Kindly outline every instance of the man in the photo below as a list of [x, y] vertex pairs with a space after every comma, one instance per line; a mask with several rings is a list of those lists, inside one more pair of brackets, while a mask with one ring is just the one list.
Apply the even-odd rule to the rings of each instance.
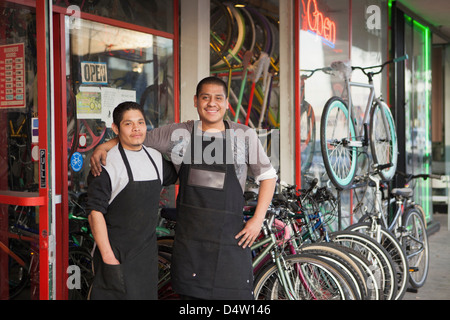
[[[277, 175], [262, 147], [255, 132], [246, 126], [232, 122], [223, 119], [228, 107], [226, 83], [215, 77], [208, 77], [199, 82], [193, 101], [201, 120], [169, 125], [148, 132], [144, 145], [149, 145], [163, 153], [170, 156], [179, 174], [180, 189], [177, 199], [177, 226], [171, 265], [173, 285], [176, 292], [183, 296], [200, 299], [252, 299], [253, 279], [250, 247], [259, 234], [265, 214], [274, 192]], [[249, 167], [260, 185], [258, 203], [254, 216], [244, 224], [242, 211], [244, 203], [243, 193]], [[115, 143], [109, 142], [97, 148], [91, 159], [91, 169], [94, 174], [98, 174], [103, 157], [101, 149]]]
[[158, 151], [143, 146], [146, 133], [146, 124], [141, 106], [133, 102], [123, 102], [114, 109], [112, 129], [118, 137], [119, 143], [107, 153], [107, 164], [101, 174], [93, 179], [89, 185], [87, 207], [89, 214], [89, 221], [97, 246], [94, 256], [94, 270], [95, 274], [90, 299], [157, 299], [157, 255], [156, 236], [157, 212], [162, 185], [174, 183], [177, 178], [172, 164], [164, 160]]

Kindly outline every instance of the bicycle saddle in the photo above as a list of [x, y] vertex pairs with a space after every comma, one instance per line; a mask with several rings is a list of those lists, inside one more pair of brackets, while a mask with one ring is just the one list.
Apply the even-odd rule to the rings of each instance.
[[410, 188], [394, 188], [391, 192], [392, 195], [397, 196], [401, 196], [407, 198], [411, 198], [413, 195], [413, 190]]

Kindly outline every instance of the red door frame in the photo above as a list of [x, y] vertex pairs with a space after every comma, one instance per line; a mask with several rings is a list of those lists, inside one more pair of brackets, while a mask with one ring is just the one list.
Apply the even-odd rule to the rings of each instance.
[[[55, 141], [55, 155], [56, 159], [62, 159], [55, 164], [56, 186], [56, 193], [61, 195], [61, 205], [56, 207], [56, 227], [57, 243], [63, 244], [56, 247], [57, 260], [56, 269], [56, 299], [65, 300], [69, 297], [66, 283], [68, 276], [66, 272], [68, 265], [68, 238], [69, 234], [68, 227], [68, 178], [67, 141], [61, 137], [67, 137], [67, 112], [65, 107], [62, 108], [55, 108], [55, 131], [62, 134], [56, 135], [56, 139], [60, 138], [61, 141]], [[179, 0], [173, 0], [173, 8], [174, 32], [173, 34], [132, 24], [81, 12], [80, 18], [119, 27], [142, 32], [171, 39], [173, 40], [174, 78], [174, 122], [180, 122], [179, 79]], [[55, 106], [67, 106], [66, 85], [66, 67], [65, 44], [66, 36], [64, 28], [66, 23], [64, 21], [67, 9], [55, 6], [53, 8], [54, 17], [53, 20], [54, 29], [53, 43], [55, 52], [54, 57], [55, 89]]]
[[50, 212], [49, 207], [50, 198], [49, 191], [49, 173], [52, 169], [50, 165], [51, 153], [49, 140], [50, 136], [48, 130], [50, 114], [49, 115], [51, 101], [49, 83], [49, 67], [48, 58], [49, 54], [48, 50], [50, 41], [47, 36], [49, 34], [49, 10], [48, 1], [44, 0], [36, 0], [36, 32], [37, 54], [38, 104], [39, 132], [40, 171], [39, 196], [43, 198], [44, 202], [39, 211], [39, 293], [40, 300], [46, 300], [50, 299], [49, 277], [50, 270], [49, 263], [49, 251], [50, 221], [49, 216]]
[[[66, 108], [67, 102], [66, 91], [65, 22], [66, 8], [50, 5], [48, 0], [7, 0], [7, 1], [36, 8], [37, 77], [38, 81], [37, 98], [38, 103], [39, 131], [39, 149], [44, 155], [40, 168], [45, 168], [45, 174], [40, 177], [41, 186], [38, 194], [10, 193], [0, 193], [0, 204], [15, 204], [27, 206], [39, 206], [39, 299], [44, 300], [53, 299], [64, 300], [68, 298], [68, 292], [66, 284], [68, 276], [66, 272], [68, 265], [68, 197], [67, 118]], [[174, 122], [180, 122], [179, 76], [179, 0], [173, 0], [173, 10], [174, 30], [173, 34], [131, 24], [82, 12], [80, 18], [163, 37], [173, 40], [174, 76]], [[52, 154], [49, 130], [51, 118], [51, 103], [54, 99], [55, 138], [54, 145], [54, 154]], [[58, 199], [52, 199], [50, 173], [52, 169], [50, 161], [55, 158], [54, 165], [54, 194], [59, 195]], [[49, 267], [49, 251], [52, 241], [55, 243], [55, 266]], [[55, 235], [51, 235], [51, 218], [52, 202], [56, 202], [55, 207]], [[49, 63], [51, 43], [53, 40], [54, 58], [53, 71]], [[51, 70], [54, 72], [54, 97], [51, 96], [52, 91], [49, 87]], [[49, 286], [50, 272], [55, 274], [56, 282]], [[49, 39], [47, 35], [51, 34], [50, 25], [50, 18], [53, 24], [53, 39]], [[54, 236], [53, 240], [49, 241], [50, 236]]]

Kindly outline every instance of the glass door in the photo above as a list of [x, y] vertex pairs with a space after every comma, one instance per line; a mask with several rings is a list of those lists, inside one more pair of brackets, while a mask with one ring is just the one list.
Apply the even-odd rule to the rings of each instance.
[[[93, 274], [89, 270], [89, 262], [85, 259], [74, 257], [74, 253], [78, 253], [82, 250], [90, 253], [94, 247], [87, 220], [88, 212], [84, 211], [90, 172], [89, 161], [95, 147], [115, 136], [111, 128], [113, 110], [120, 102], [131, 101], [140, 103], [144, 109], [148, 130], [175, 122], [174, 89], [174, 74], [173, 39], [122, 27], [120, 22], [116, 26], [85, 19], [74, 20], [67, 16], [65, 21], [65, 64], [66, 105], [67, 151], [68, 171], [67, 176], [68, 180], [69, 240], [69, 266], [80, 267], [81, 286], [73, 290], [69, 289], [69, 299], [86, 299]], [[174, 206], [174, 187], [162, 189], [161, 204]]]
[[40, 226], [40, 221], [46, 217], [46, 191], [48, 186], [45, 174], [48, 168], [46, 149], [40, 136], [45, 130], [46, 122], [40, 122], [38, 95], [38, 69], [37, 20], [36, 9], [0, 0], [0, 201], [0, 299], [38, 299], [42, 293], [40, 286], [40, 254], [46, 254], [48, 246], [42, 251], [43, 238], [48, 245], [48, 226]]

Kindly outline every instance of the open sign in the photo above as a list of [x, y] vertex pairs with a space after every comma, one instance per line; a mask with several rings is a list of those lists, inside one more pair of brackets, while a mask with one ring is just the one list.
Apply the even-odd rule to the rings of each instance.
[[99, 62], [81, 62], [81, 66], [82, 84], [108, 84], [107, 73], [107, 64]]
[[313, 33], [319, 36], [330, 46], [334, 48], [336, 41], [336, 23], [330, 18], [324, 15], [324, 13], [320, 11], [316, 0], [303, 0], [303, 8], [304, 12], [303, 17], [304, 21], [303, 25], [303, 29]]

